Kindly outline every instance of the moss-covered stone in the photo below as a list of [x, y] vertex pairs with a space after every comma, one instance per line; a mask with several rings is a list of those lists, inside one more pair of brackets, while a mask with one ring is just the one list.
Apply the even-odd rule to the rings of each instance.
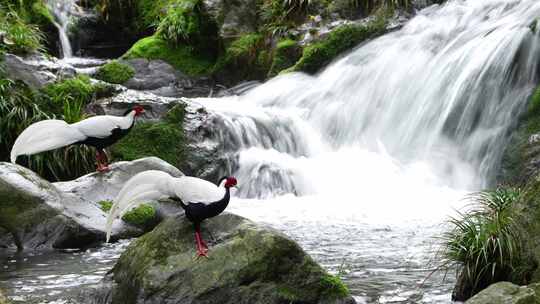
[[133, 160], [149, 156], [156, 156], [164, 160], [178, 168], [181, 168], [184, 161], [185, 142], [183, 130], [184, 105], [177, 105], [170, 110], [167, 115], [165, 120], [160, 122], [145, 122], [136, 124], [131, 132], [127, 136], [111, 147], [111, 152], [113, 159], [122, 160]]
[[526, 184], [529, 180], [535, 176], [540, 168], [537, 164], [540, 162], [540, 135], [536, 139], [535, 134], [540, 134], [540, 86], [538, 87], [531, 96], [526, 113], [521, 118], [520, 123], [517, 129], [513, 134], [509, 143], [505, 149], [501, 164], [501, 169], [497, 178], [498, 183], [522, 185]]
[[264, 36], [258, 33], [250, 33], [242, 36], [234, 41], [227, 47], [224, 55], [220, 57], [214, 69], [214, 72], [221, 82], [229, 84], [235, 84], [240, 81], [245, 80], [261, 80], [265, 79], [271, 63], [271, 54], [268, 50]]
[[172, 46], [162, 39], [156, 36], [151, 36], [142, 39], [133, 45], [123, 57], [124, 59], [139, 58], [143, 58], [151, 60], [156, 59], [160, 59], [165, 61], [184, 73], [191, 76], [207, 75], [211, 72], [216, 58], [200, 52], [188, 45], [184, 45]]
[[499, 282], [492, 285], [479, 293], [472, 298], [466, 301], [466, 304], [540, 304], [540, 294], [537, 294], [538, 285], [534, 284], [530, 286], [518, 286], [508, 282]]
[[276, 76], [280, 72], [295, 65], [302, 55], [302, 49], [296, 41], [290, 39], [286, 39], [279, 42], [275, 48], [273, 57], [272, 64], [268, 73], [268, 77]]
[[301, 59], [288, 71], [301, 71], [313, 74], [317, 72], [322, 68], [344, 52], [353, 48], [362, 42], [381, 34], [386, 30], [386, 21], [383, 17], [379, 17], [374, 21], [366, 25], [346, 25], [339, 27], [331, 32], [323, 39], [305, 47]]
[[171, 303], [218, 303], [222, 304], [233, 303], [315, 303], [355, 303], [345, 290], [301, 249], [298, 245], [283, 235], [273, 230], [261, 227], [236, 215], [222, 214], [203, 223], [202, 233], [210, 248], [210, 259], [194, 260], [195, 250], [193, 234], [193, 224], [183, 216], [166, 220], [152, 231], [132, 243], [122, 255], [109, 278], [116, 282], [110, 292], [113, 304], [117, 303], [128, 304], [139, 303], [138, 298], [150, 303], [160, 303], [168, 299], [178, 299]]
[[96, 74], [96, 78], [104, 81], [109, 83], [118, 84], [123, 84], [134, 76], [135, 70], [130, 66], [126, 64], [120, 62], [116, 60], [114, 60], [104, 65], [99, 68]]

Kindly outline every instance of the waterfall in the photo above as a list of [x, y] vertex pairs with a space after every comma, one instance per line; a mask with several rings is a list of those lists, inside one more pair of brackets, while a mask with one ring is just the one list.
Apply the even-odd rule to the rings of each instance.
[[73, 0], [48, 0], [47, 4], [49, 8], [52, 12], [55, 18], [54, 24], [58, 31], [62, 50], [62, 54], [63, 58], [68, 58], [72, 57], [72, 50], [70, 42], [67, 33], [68, 28], [70, 21], [70, 19], [75, 11], [76, 5]]
[[357, 48], [314, 77], [301, 74], [290, 74], [276, 78], [242, 96], [217, 101], [205, 100], [207, 105], [222, 117], [220, 129], [227, 133], [219, 140], [229, 143], [223, 150], [237, 152], [238, 174], [251, 182], [239, 192], [245, 197], [269, 197], [269, 192], [261, 193], [257, 188], [274, 188], [279, 195], [287, 192], [299, 194], [312, 192], [306, 184], [314, 184], [313, 177], [305, 179], [307, 171], [296, 166], [325, 152], [338, 153], [342, 149], [357, 148], [388, 156], [403, 166], [424, 162], [443, 184], [462, 189], [477, 189], [488, 186], [495, 175], [509, 134], [538, 80], [539, 38], [530, 25], [540, 16], [540, 2], [533, 0], [454, 0], [422, 10], [401, 29], [383, 36]]
[[360, 303], [449, 303], [453, 283], [435, 274], [428, 283], [418, 286], [433, 269], [429, 266], [434, 257], [433, 238], [444, 233], [443, 221], [466, 203], [462, 199], [467, 193], [491, 186], [512, 130], [527, 107], [527, 101], [539, 80], [540, 40], [533, 23], [540, 17], [540, 0], [450, 0], [443, 4], [429, 7], [421, 11], [400, 29], [361, 45], [336, 61], [315, 76], [296, 73], [279, 76], [240, 96], [217, 99], [199, 99], [213, 117], [207, 124], [206, 145], [211, 146], [229, 162], [225, 167], [239, 180], [239, 188], [228, 210], [257, 221], [267, 223], [293, 237], [320, 262], [333, 272], [345, 272], [344, 278]]

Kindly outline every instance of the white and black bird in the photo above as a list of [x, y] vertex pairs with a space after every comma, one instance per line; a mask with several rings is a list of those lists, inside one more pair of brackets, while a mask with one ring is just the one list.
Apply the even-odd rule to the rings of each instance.
[[166, 198], [168, 198], [178, 202], [185, 211], [186, 217], [194, 224], [197, 256], [207, 256], [208, 248], [201, 236], [200, 231], [201, 222], [206, 219], [216, 216], [223, 212], [229, 203], [230, 197], [230, 188], [237, 186], [237, 180], [233, 177], [222, 177], [217, 185], [197, 177], [184, 176], [176, 178], [162, 171], [153, 170], [149, 170], [137, 174], [130, 179], [123, 187], [117, 196], [109, 212], [106, 227], [106, 241], [109, 242], [114, 218], [120, 217], [128, 211], [144, 202]]
[[11, 162], [16, 163], [17, 157], [21, 155], [30, 155], [63, 147], [74, 144], [83, 144], [95, 147], [96, 149], [97, 170], [101, 172], [108, 170], [108, 160], [104, 149], [113, 144], [128, 134], [135, 122], [135, 118], [143, 113], [144, 109], [140, 106], [136, 106], [127, 112], [123, 116], [101, 115], [88, 118], [73, 124], [69, 124], [61, 120], [45, 120], [34, 123], [25, 129], [17, 138], [11, 150]]

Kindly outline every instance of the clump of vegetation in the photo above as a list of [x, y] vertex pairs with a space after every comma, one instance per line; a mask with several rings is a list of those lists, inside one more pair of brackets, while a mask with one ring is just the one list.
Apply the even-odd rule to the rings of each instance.
[[500, 281], [512, 281], [520, 284], [520, 269], [524, 259], [523, 234], [516, 222], [516, 212], [514, 206], [520, 196], [520, 190], [512, 188], [499, 188], [472, 194], [469, 198], [471, 202], [470, 209], [449, 220], [451, 229], [443, 235], [442, 268], [451, 267], [458, 267], [458, 292], [454, 292], [455, 300], [464, 301], [491, 284]]
[[127, 160], [134, 160], [144, 157], [155, 156], [160, 158], [177, 167], [180, 167], [184, 161], [184, 156], [185, 142], [183, 130], [183, 121], [184, 109], [183, 105], [177, 105], [170, 110], [165, 120], [158, 122], [145, 122], [136, 124], [130, 134], [111, 147], [111, 152], [114, 159]]
[[205, 47], [216, 48], [217, 34], [218, 30], [217, 25], [207, 14], [202, 0], [178, 0], [170, 4], [168, 8], [167, 13], [164, 18], [160, 21], [157, 30], [157, 35], [173, 45], [185, 44], [192, 45], [201, 49]]
[[272, 64], [268, 73], [268, 77], [272, 77], [277, 75], [281, 71], [294, 66], [297, 61], [302, 55], [302, 49], [296, 41], [290, 39], [286, 39], [279, 42], [276, 47], [273, 55]]
[[98, 202], [99, 206], [100, 205], [101, 210], [105, 212], [109, 212], [112, 207], [113, 203], [113, 202], [108, 200]]
[[96, 74], [96, 78], [104, 81], [109, 83], [118, 84], [123, 84], [134, 76], [135, 70], [130, 66], [126, 64], [120, 62], [116, 60], [114, 60], [104, 65], [99, 68]]
[[360, 43], [370, 38], [380, 34], [386, 29], [386, 19], [382, 15], [367, 25], [345, 25], [338, 28], [329, 33], [327, 37], [304, 48], [303, 53], [301, 58], [292, 69], [294, 71], [301, 71], [314, 74], [340, 54], [355, 47]]
[[271, 53], [267, 49], [265, 38], [262, 34], [254, 33], [244, 35], [232, 42], [226, 50], [224, 55], [219, 59], [215, 66], [214, 71], [223, 82], [235, 83], [240, 80], [251, 79], [263, 79], [265, 78], [271, 64]]
[[[140, 226], [145, 226], [154, 221], [156, 216], [156, 212], [155, 208], [151, 205], [147, 204], [140, 204], [139, 206], [129, 211], [123, 215], [122, 220], [133, 225]], [[113, 202], [108, 200], [98, 202], [101, 209], [105, 212], [109, 212], [112, 207]]]
[[156, 36], [151, 36], [142, 39], [135, 43], [127, 53], [123, 57], [127, 59], [136, 58], [143, 58], [151, 60], [156, 59], [160, 59], [165, 61], [184, 73], [191, 76], [208, 75], [213, 68], [215, 59], [212, 57], [198, 51], [189, 46], [184, 45], [172, 46], [162, 39]]
[[122, 220], [128, 223], [138, 226], [145, 226], [155, 219], [156, 211], [154, 207], [148, 204], [142, 204], [137, 207], [124, 214]]
[[344, 284], [339, 277], [328, 274], [326, 274], [321, 277], [320, 285], [321, 283], [321, 289], [325, 291], [324, 296], [328, 299], [336, 299], [343, 298], [349, 295], [349, 290], [345, 284]]
[[0, 52], [4, 51], [17, 54], [26, 54], [34, 51], [43, 50], [42, 42], [44, 38], [43, 34], [36, 25], [30, 24], [20, 17], [18, 13], [14, 10], [9, 9], [2, 5], [0, 5]]

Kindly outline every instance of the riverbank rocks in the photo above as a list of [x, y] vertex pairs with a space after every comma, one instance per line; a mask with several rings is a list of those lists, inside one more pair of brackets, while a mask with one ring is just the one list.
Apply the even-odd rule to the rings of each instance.
[[507, 282], [500, 282], [493, 284], [465, 302], [467, 304], [540, 304], [540, 284], [532, 284], [528, 286], [520, 286]]
[[4, 68], [8, 78], [22, 81], [31, 88], [38, 89], [43, 87], [48, 84], [56, 81], [59, 77], [63, 78], [75, 76], [76, 72], [73, 67], [56, 59], [51, 59], [42, 54], [35, 54], [24, 57], [20, 57], [12, 54], [6, 53], [1, 63]]
[[252, 303], [266, 304], [275, 303], [356, 303], [349, 295], [348, 289], [339, 279], [327, 273], [293, 241], [275, 230], [261, 226], [236, 215], [225, 213], [203, 222], [202, 233], [210, 248], [209, 258], [195, 259], [194, 227], [183, 215], [167, 219], [151, 232], [133, 242], [123, 254], [113, 269], [103, 281], [92, 303], [132, 304], [139, 303], [151, 304], [156, 303], [182, 303], [229, 304]]
[[130, 66], [134, 69], [135, 75], [122, 85], [130, 89], [148, 91], [159, 96], [170, 97], [206, 97], [214, 90], [212, 82], [208, 79], [202, 78], [191, 77], [181, 72], [163, 60], [150, 60], [142, 58], [135, 58], [122, 60], [121, 62]]
[[[0, 229], [0, 248], [7, 248], [16, 246], [19, 250], [45, 249], [52, 248], [81, 248], [104, 240], [105, 236], [104, 229], [107, 215], [102, 206], [102, 202], [113, 199], [127, 180], [139, 172], [152, 169], [165, 171], [174, 176], [183, 175], [180, 171], [158, 158], [151, 157], [129, 162], [118, 162], [111, 165], [111, 171], [104, 173], [91, 173], [73, 181], [57, 183], [49, 183], [27, 168], [9, 163], [0, 162]], [[141, 235], [144, 231], [139, 227], [128, 224], [120, 220], [116, 220], [113, 226], [113, 239], [136, 236]]]

